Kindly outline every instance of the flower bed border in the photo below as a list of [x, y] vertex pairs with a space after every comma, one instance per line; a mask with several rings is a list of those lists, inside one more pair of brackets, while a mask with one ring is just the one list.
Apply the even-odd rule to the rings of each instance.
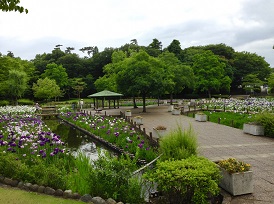
[[[62, 118], [57, 117], [61, 120], [71, 126], [77, 129], [87, 135], [99, 142], [108, 148], [112, 150], [112, 151], [121, 155], [122, 154], [129, 155], [132, 160], [135, 156], [135, 155], [128, 152], [123, 149], [120, 148], [113, 144], [109, 142], [108, 142], [102, 138], [84, 129], [79, 127], [72, 123]], [[143, 159], [138, 159], [136, 164], [143, 165], [147, 164], [147, 161]]]

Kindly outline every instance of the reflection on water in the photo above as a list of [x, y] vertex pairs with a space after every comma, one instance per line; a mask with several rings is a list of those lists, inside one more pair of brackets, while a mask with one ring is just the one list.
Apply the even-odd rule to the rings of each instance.
[[89, 157], [93, 160], [96, 160], [98, 157], [98, 152], [104, 150], [105, 148], [97, 142], [95, 141], [91, 138], [80, 131], [65, 123], [59, 120], [44, 120], [45, 124], [50, 128], [50, 130], [60, 136], [62, 141], [66, 143], [69, 149], [70, 148], [71, 150], [73, 155], [77, 155], [79, 151], [83, 153]]

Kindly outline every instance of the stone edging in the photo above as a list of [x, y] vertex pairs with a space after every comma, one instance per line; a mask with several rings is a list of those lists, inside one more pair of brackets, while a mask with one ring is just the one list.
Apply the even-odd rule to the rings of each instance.
[[25, 183], [21, 181], [15, 180], [9, 178], [3, 177], [5, 176], [0, 175], [0, 187], [14, 187], [22, 190], [35, 192], [48, 195], [65, 198], [66, 199], [72, 199], [77, 200], [88, 203], [99, 204], [123, 204], [123, 202], [117, 202], [113, 199], [108, 197], [107, 201], [100, 197], [93, 197], [91, 196], [92, 195], [86, 194], [82, 196], [78, 193], [74, 193], [70, 190], [66, 190], [64, 191], [60, 189], [55, 190], [55, 189], [48, 187], [42, 186], [36, 185], [38, 184]]

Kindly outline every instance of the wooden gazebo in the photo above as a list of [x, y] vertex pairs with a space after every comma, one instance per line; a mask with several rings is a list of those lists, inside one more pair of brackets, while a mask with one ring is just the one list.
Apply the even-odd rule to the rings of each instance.
[[[110, 110], [111, 106], [111, 101], [113, 101], [113, 108], [119, 108], [119, 100], [122, 95], [123, 97], [123, 94], [113, 92], [106, 90], [90, 95], [87, 96], [90, 98], [94, 98], [94, 108], [98, 109], [99, 105], [99, 101], [97, 100], [101, 100], [102, 102], [102, 108], [104, 108], [104, 104], [105, 100], [108, 100], [109, 108]], [[117, 102], [117, 107], [116, 104], [116, 100]]]

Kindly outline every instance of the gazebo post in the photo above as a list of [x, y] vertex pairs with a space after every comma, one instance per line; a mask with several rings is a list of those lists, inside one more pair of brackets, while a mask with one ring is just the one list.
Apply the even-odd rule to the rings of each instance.
[[95, 98], [93, 98], [94, 107], [93, 105], [94, 109], [96, 109], [96, 107]]
[[118, 107], [119, 109], [119, 99], [117, 99]]
[[114, 100], [114, 108], [116, 108], [115, 103], [115, 97]]
[[109, 104], [109, 110], [110, 108], [110, 99], [108, 100]]

